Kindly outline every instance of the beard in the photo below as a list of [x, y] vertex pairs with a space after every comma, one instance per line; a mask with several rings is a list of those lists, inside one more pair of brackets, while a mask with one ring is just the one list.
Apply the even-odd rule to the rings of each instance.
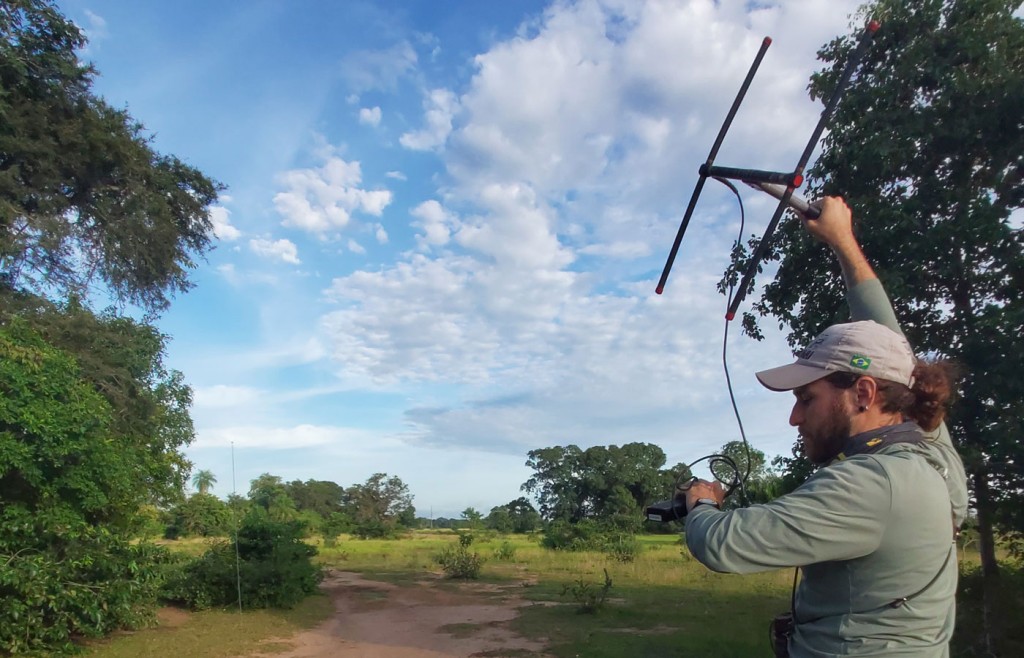
[[851, 437], [851, 418], [842, 399], [838, 398], [834, 402], [829, 414], [813, 427], [805, 423], [800, 432], [802, 439], [804, 452], [808, 459], [817, 465], [827, 464], [838, 456], [846, 442]]

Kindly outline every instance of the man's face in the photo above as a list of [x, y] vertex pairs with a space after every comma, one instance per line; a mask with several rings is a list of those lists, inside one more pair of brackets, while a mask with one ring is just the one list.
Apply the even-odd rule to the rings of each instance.
[[826, 464], [836, 457], [851, 434], [851, 418], [854, 412], [851, 390], [837, 388], [823, 379], [820, 379], [793, 391], [796, 398], [789, 422], [798, 429], [803, 442], [805, 454], [814, 464]]

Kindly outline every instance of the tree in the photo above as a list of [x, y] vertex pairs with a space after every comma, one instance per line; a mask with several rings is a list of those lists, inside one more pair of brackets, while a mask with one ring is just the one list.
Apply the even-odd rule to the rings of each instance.
[[286, 491], [288, 495], [295, 503], [296, 508], [300, 511], [312, 511], [326, 519], [332, 514], [340, 511], [345, 489], [334, 482], [309, 479], [305, 482], [294, 480], [286, 485]]
[[231, 513], [226, 504], [215, 496], [205, 493], [196, 493], [175, 506], [171, 511], [171, 521], [164, 535], [168, 538], [177, 538], [183, 536], [200, 536], [204, 537], [225, 535], [231, 527]]
[[251, 481], [248, 496], [255, 507], [261, 508], [268, 514], [270, 518], [279, 521], [287, 521], [295, 519], [298, 514], [294, 500], [288, 494], [288, 489], [279, 476], [275, 476], [265, 472]]
[[766, 467], [766, 458], [763, 452], [745, 445], [743, 441], [735, 440], [726, 443], [719, 451], [720, 454], [731, 459], [737, 465], [738, 473], [733, 473], [731, 467], [724, 464], [714, 469], [717, 477], [728, 484], [735, 478], [745, 478], [743, 492], [736, 491], [726, 502], [727, 509], [742, 505], [741, 494], [745, 493], [747, 503], [761, 503], [768, 502], [781, 494], [781, 478]]
[[113, 407], [83, 374], [73, 358], [50, 345], [22, 319], [13, 319], [0, 328], [0, 565], [0, 653], [43, 652], [70, 647], [72, 635], [98, 636], [120, 627], [145, 623], [155, 603], [156, 578], [148, 547], [132, 543], [133, 528], [148, 494], [147, 472], [130, 437], [114, 431], [118, 424]]
[[208, 470], [199, 470], [192, 476], [192, 484], [197, 490], [199, 494], [206, 494], [210, 487], [218, 481], [212, 471]]
[[499, 533], [509, 533], [513, 532], [513, 523], [508, 508], [504, 506], [497, 506], [492, 508], [484, 521], [486, 527]]
[[187, 271], [210, 246], [209, 207], [222, 187], [175, 158], [154, 152], [139, 123], [125, 112], [112, 109], [90, 91], [94, 72], [79, 62], [75, 52], [86, 44], [79, 30], [45, 0], [11, 0], [0, 4], [0, 357], [0, 564], [4, 565], [0, 595], [0, 653], [28, 651], [46, 653], [67, 648], [72, 637], [93, 636], [147, 621], [157, 596], [153, 547], [129, 541], [151, 520], [153, 508], [179, 500], [191, 466], [180, 450], [195, 436], [190, 416], [191, 392], [180, 373], [163, 367], [166, 337], [151, 326], [110, 310], [95, 314], [88, 306], [89, 293], [156, 313], [166, 308], [172, 295], [188, 289]]
[[408, 487], [400, 478], [382, 473], [375, 473], [363, 485], [354, 485], [345, 490], [345, 508], [355, 523], [354, 534], [364, 538], [394, 536], [400, 517], [406, 516], [414, 523], [415, 513]]
[[535, 474], [522, 485], [522, 491], [535, 495], [539, 503], [541, 516], [550, 521], [559, 520], [575, 523], [586, 518], [609, 519], [617, 514], [632, 514], [638, 516], [644, 506], [671, 491], [674, 474], [661, 468], [665, 465], [665, 453], [654, 444], [632, 443], [621, 446], [597, 446], [582, 450], [574, 445], [546, 448], [530, 451], [526, 465], [534, 469]]
[[492, 508], [485, 521], [486, 527], [502, 533], [527, 533], [536, 530], [540, 525], [541, 520], [540, 515], [529, 501], [525, 497], [521, 497], [504, 505]]
[[519, 497], [503, 506], [508, 510], [510, 519], [512, 523], [512, 532], [519, 533], [528, 533], [534, 531], [540, 526], [541, 520], [540, 514], [528, 500], [524, 497]]
[[468, 507], [460, 514], [463, 521], [463, 526], [470, 529], [480, 529], [483, 525], [483, 515], [473, 507]]
[[[997, 574], [994, 537], [996, 525], [1019, 536], [1024, 529], [1024, 467], [1019, 440], [1024, 408], [1024, 360], [1018, 341], [1024, 330], [1024, 236], [1012, 216], [1024, 203], [1024, 24], [1012, 15], [1020, 4], [1015, 0], [879, 0], [862, 11], [883, 24], [839, 107], [811, 176], [811, 195], [842, 194], [856, 211], [859, 237], [893, 301], [903, 329], [919, 353], [952, 359], [965, 369], [960, 401], [948, 421], [968, 470], [978, 521], [983, 570], [989, 577]], [[822, 247], [801, 233], [797, 222], [788, 222], [770, 247], [768, 257], [780, 261], [777, 275], [753, 308], [790, 326], [790, 344], [803, 344], [827, 325], [847, 319], [838, 267]], [[827, 66], [812, 77], [810, 92], [816, 99], [829, 95], [853, 46], [853, 35], [829, 42], [818, 54]], [[756, 320], [750, 313], [744, 319], [747, 330], [757, 335]]]
[[94, 283], [103, 282], [112, 298], [158, 312], [169, 306], [169, 296], [192, 287], [186, 273], [211, 246], [209, 208], [223, 187], [174, 157], [158, 154], [152, 148], [141, 124], [124, 111], [113, 109], [91, 91], [95, 70], [79, 61], [77, 53], [87, 42], [79, 29], [46, 0], [11, 0], [0, 5], [0, 122], [0, 268], [9, 287], [64, 297], [70, 293], [85, 293]]

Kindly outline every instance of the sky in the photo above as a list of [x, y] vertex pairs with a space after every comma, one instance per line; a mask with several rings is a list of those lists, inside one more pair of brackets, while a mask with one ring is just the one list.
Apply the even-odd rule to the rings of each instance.
[[[133, 2], [110, 0], [61, 0], [58, 5], [90, 38], [81, 56], [98, 68], [95, 91], [145, 124], [157, 151], [177, 156], [228, 187], [211, 212], [217, 246], [193, 273], [195, 289], [177, 298], [156, 324], [170, 337], [166, 361], [193, 387], [196, 439], [185, 451], [195, 468], [214, 472], [216, 495], [245, 494], [256, 476], [329, 480], [348, 487], [382, 471], [407, 483], [419, 516], [457, 517], [469, 506], [485, 513], [522, 495], [528, 451], [558, 445], [657, 444], [671, 465], [695, 460], [739, 437], [722, 366], [725, 299], [716, 289], [741, 219], [735, 197], [711, 181], [703, 192], [663, 296], [653, 292], [698, 174], [738, 88], [765, 35], [772, 44], [716, 160], [721, 165], [791, 171], [822, 109], [805, 91], [820, 46], [850, 29], [858, 3], [847, 0], [721, 0], [540, 2], [300, 0]], [[730, 326], [727, 364], [750, 444], [770, 456], [788, 453], [797, 433], [787, 423], [792, 396], [761, 389], [752, 373], [792, 360], [784, 333], [768, 318], [761, 343]], [[748, 235], [763, 232], [776, 202], [755, 190], [743, 190]]]

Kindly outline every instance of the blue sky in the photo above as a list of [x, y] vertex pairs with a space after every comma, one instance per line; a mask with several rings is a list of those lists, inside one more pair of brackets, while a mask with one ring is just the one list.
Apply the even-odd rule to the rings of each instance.
[[[485, 512], [520, 496], [528, 450], [573, 442], [583, 447], [642, 441], [661, 445], [671, 463], [692, 461], [738, 436], [720, 363], [725, 299], [714, 290], [739, 225], [735, 200], [714, 185], [705, 191], [663, 296], [653, 290], [700, 166], [763, 36], [775, 40], [717, 160], [720, 164], [782, 170], [792, 168], [821, 109], [805, 95], [817, 48], [847, 28], [857, 3], [843, 0], [633, 2], [625, 0], [566, 2], [259, 2], [64, 0], [58, 6], [87, 31], [91, 42], [83, 54], [100, 72], [94, 88], [116, 107], [125, 107], [151, 131], [157, 150], [178, 156], [229, 187], [213, 213], [218, 246], [194, 273], [195, 290], [178, 298], [158, 324], [171, 338], [167, 360], [193, 386], [197, 439], [186, 452], [195, 465], [216, 474], [215, 494], [246, 493], [249, 481], [265, 471], [289, 479], [326, 479], [348, 486], [381, 471], [407, 482], [420, 515], [456, 516], [469, 505]], [[790, 398], [760, 389], [752, 371], [791, 359], [781, 334], [768, 325], [764, 343], [747, 339], [733, 326], [729, 350], [730, 371], [750, 440], [769, 455], [787, 452], [796, 434], [787, 424]], [[762, 231], [775, 204], [751, 191], [745, 195], [749, 233]]]

